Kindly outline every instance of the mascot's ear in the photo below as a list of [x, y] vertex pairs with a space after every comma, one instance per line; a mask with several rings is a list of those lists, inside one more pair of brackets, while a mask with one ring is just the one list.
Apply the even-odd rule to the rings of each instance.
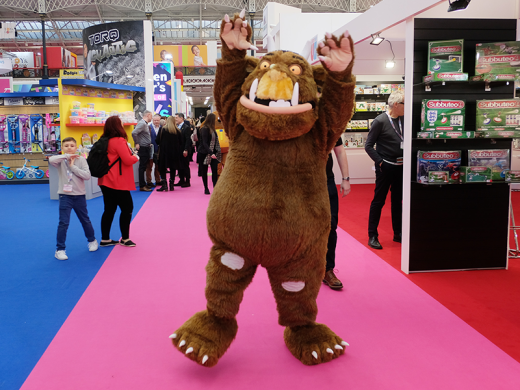
[[253, 72], [254, 70], [257, 66], [259, 62], [259, 59], [254, 57], [248, 56], [246, 58], [247, 63], [246, 67], [246, 71], [249, 73]]
[[323, 86], [327, 77], [327, 73], [326, 72], [322, 65], [321, 64], [319, 65], [314, 65], [312, 66], [313, 76], [315, 81], [317, 85], [320, 89], [324, 87]]

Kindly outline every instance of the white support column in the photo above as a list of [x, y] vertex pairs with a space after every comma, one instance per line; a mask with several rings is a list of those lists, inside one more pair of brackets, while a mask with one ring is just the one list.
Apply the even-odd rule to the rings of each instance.
[[409, 273], [409, 258], [410, 236], [410, 216], [411, 194], [411, 164], [414, 157], [411, 152], [412, 146], [412, 117], [413, 95], [414, 47], [414, 17], [412, 16], [406, 20], [405, 69], [405, 101], [404, 132], [405, 136], [404, 141], [403, 189], [403, 201], [402, 234], [401, 265], [401, 270], [407, 274]]
[[144, 36], [144, 40], [145, 77], [146, 99], [146, 109], [154, 112], [154, 104], [153, 71], [153, 50], [152, 29], [152, 25], [150, 20], [144, 20], [143, 23]]

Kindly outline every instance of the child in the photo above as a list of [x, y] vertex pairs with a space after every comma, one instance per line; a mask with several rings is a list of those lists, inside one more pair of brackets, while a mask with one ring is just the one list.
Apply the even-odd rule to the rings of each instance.
[[85, 158], [75, 154], [77, 149], [76, 140], [71, 137], [67, 137], [62, 142], [62, 149], [63, 155], [53, 156], [49, 158], [49, 163], [58, 168], [59, 182], [58, 188], [59, 200], [59, 222], [57, 234], [57, 249], [54, 256], [59, 260], [68, 260], [65, 250], [65, 245], [67, 230], [69, 225], [71, 209], [73, 209], [78, 217], [83, 227], [88, 243], [88, 250], [92, 252], [98, 250], [98, 245], [91, 222], [88, 216], [85, 194], [85, 186], [84, 181], [91, 178], [89, 167]]

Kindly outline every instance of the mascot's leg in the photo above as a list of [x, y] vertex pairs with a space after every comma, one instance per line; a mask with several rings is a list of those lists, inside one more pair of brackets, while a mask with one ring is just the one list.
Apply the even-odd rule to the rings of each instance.
[[186, 322], [171, 336], [174, 345], [190, 359], [207, 367], [214, 366], [226, 351], [235, 337], [238, 330], [236, 318], [245, 288], [249, 285], [258, 266], [220, 246], [213, 246], [210, 255], [210, 259], [206, 268], [207, 274], [206, 296], [208, 309], [197, 313]]
[[285, 326], [284, 337], [285, 342], [291, 353], [304, 364], [313, 365], [330, 361], [338, 357], [344, 353], [345, 342], [325, 325], [316, 323], [317, 307], [316, 300], [325, 272], [325, 253], [322, 249], [327, 246], [317, 245], [310, 249], [303, 258], [291, 259], [283, 265], [268, 268], [268, 275], [277, 304], [280, 325]]

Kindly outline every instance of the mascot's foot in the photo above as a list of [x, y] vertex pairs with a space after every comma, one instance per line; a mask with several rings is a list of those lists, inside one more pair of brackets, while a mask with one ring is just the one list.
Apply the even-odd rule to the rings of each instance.
[[284, 334], [284, 340], [291, 353], [304, 364], [309, 365], [314, 365], [331, 361], [344, 353], [344, 347], [349, 345], [345, 342], [325, 325], [315, 323], [310, 325], [291, 327], [286, 327]]
[[197, 313], [181, 326], [175, 333], [170, 336], [174, 345], [177, 349], [185, 354], [185, 356], [203, 366], [210, 367], [216, 365], [219, 359], [226, 351], [235, 337], [238, 329], [236, 319], [226, 319], [217, 317], [210, 314], [206, 311], [202, 311]]

